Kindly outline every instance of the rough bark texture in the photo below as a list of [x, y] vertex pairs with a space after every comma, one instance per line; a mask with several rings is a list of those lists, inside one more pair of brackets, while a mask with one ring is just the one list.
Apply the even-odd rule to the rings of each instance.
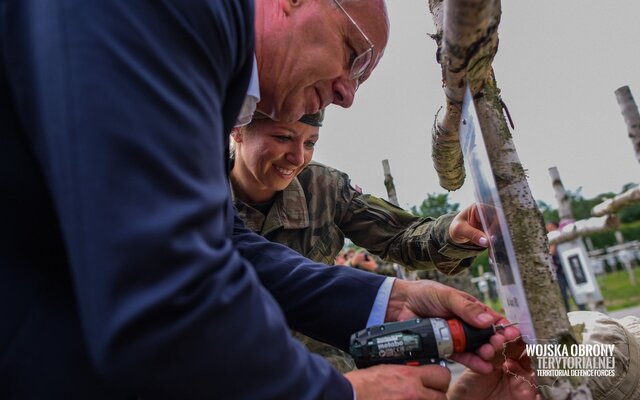
[[[389, 161], [386, 159], [382, 161], [384, 176], [384, 184], [387, 191], [388, 197], [389, 202], [399, 207], [399, 204], [392, 175], [391, 176]], [[418, 278], [417, 272], [408, 269], [404, 266], [396, 264], [393, 265], [396, 267], [397, 273], [399, 278], [407, 280], [417, 280]]]
[[558, 211], [560, 219], [568, 222], [574, 220], [571, 208], [569, 199], [561, 180], [557, 167], [549, 167], [549, 173], [552, 180], [552, 185], [554, 189], [556, 198], [558, 205]]
[[[519, 160], [502, 108], [499, 90], [494, 79], [487, 81], [480, 97], [475, 100], [476, 110], [500, 197], [508, 224], [529, 308], [538, 340], [551, 341], [566, 344], [577, 343], [564, 309], [558, 306], [562, 303], [560, 293], [551, 269], [551, 260], [543, 217], [536, 205], [527, 182], [525, 172]], [[545, 399], [585, 398], [582, 393], [586, 390], [581, 378], [538, 377], [538, 385], [544, 385], [540, 392]]]
[[598, 217], [615, 213], [619, 210], [629, 205], [640, 201], [640, 187], [636, 187], [624, 192], [593, 207], [591, 212], [594, 217]]
[[[558, 201], [558, 207], [561, 220], [559, 226], [557, 233], [552, 233], [550, 238], [559, 235], [560, 240], [555, 244], [568, 243], [566, 247], [583, 249], [585, 257], [588, 257], [581, 235], [605, 231], [606, 230], [613, 229], [619, 225], [618, 217], [602, 218], [598, 219], [594, 218], [578, 221], [574, 220], [569, 199], [561, 179], [558, 171], [556, 167], [549, 168], [549, 170], [555, 192], [555, 196]], [[595, 289], [591, 295], [587, 295], [587, 303], [590, 310], [606, 313], [606, 309], [603, 298], [592, 270], [588, 271], [591, 276]]]
[[574, 240], [580, 237], [596, 233], [617, 229], [619, 225], [619, 221], [617, 217], [613, 215], [605, 215], [607, 216], [588, 218], [590, 219], [576, 221], [568, 224], [557, 230], [549, 233], [547, 236], [550, 244], [558, 244]]
[[628, 134], [632, 142], [637, 160], [640, 162], [640, 113], [628, 86], [619, 87], [615, 92], [616, 98], [627, 126]]
[[466, 81], [470, 83], [473, 95], [478, 93], [492, 72], [491, 64], [498, 45], [497, 29], [500, 19], [500, 11], [499, 0], [464, 0], [444, 2], [440, 0], [429, 0], [429, 6], [437, 31], [432, 37], [436, 40], [438, 46], [437, 59], [442, 68], [443, 86], [446, 98], [445, 110], [440, 120], [437, 113], [432, 132], [432, 157], [442, 188], [449, 190], [455, 190], [461, 187], [465, 178], [465, 173], [462, 154], [459, 142], [459, 127], [462, 103]]
[[399, 206], [394, 183], [393, 178], [390, 171], [390, 167], [389, 163], [387, 159], [382, 160], [383, 169], [384, 173], [384, 184], [387, 191], [389, 202], [397, 206]]
[[[506, 217], [536, 334], [539, 339], [552, 340], [566, 344], [577, 343], [562, 304], [560, 293], [551, 269], [552, 264], [543, 218], [529, 189], [524, 169], [519, 161], [503, 111], [503, 105], [491, 66], [492, 61], [497, 49], [497, 28], [500, 20], [501, 8], [499, 0], [428, 0], [437, 31], [434, 37], [438, 44], [438, 60], [443, 70], [443, 85], [447, 102], [444, 116], [436, 125], [434, 136], [446, 135], [457, 140], [463, 95], [465, 84], [469, 83], [474, 98], [479, 121], [500, 197]], [[582, 378], [572, 378], [538, 377], [538, 384], [543, 386], [540, 392], [545, 399], [590, 399], [590, 393]], [[438, 165], [438, 156], [434, 149], [434, 160], [444, 188], [451, 189], [449, 176], [443, 176]]]

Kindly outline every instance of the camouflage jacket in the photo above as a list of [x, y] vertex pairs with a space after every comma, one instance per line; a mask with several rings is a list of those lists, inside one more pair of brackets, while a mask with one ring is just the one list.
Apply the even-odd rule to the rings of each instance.
[[434, 267], [446, 274], [457, 274], [470, 265], [474, 256], [483, 250], [475, 246], [464, 246], [451, 243], [447, 231], [454, 214], [443, 215], [437, 219], [418, 217], [375, 196], [362, 194], [351, 186], [347, 174], [312, 161], [286, 189], [278, 193], [266, 216], [255, 208], [233, 197], [240, 217], [244, 220], [248, 228], [272, 241], [287, 245], [310, 259], [332, 265], [335, 257], [344, 245], [346, 235], [352, 242], [387, 261], [397, 263], [413, 269], [430, 269]]

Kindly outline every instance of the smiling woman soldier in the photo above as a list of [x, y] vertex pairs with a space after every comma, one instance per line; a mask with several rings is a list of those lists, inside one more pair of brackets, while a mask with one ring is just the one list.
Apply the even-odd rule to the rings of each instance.
[[[232, 160], [231, 181], [235, 206], [247, 227], [270, 240], [284, 244], [315, 261], [331, 264], [343, 246], [346, 237], [359, 246], [388, 261], [423, 270], [436, 268], [446, 274], [456, 274], [470, 265], [474, 256], [484, 249], [483, 232], [479, 230], [480, 222], [473, 205], [458, 214], [448, 214], [437, 219], [417, 217], [375, 196], [364, 194], [351, 186], [347, 175], [333, 168], [311, 161], [324, 116], [324, 110], [315, 114], [305, 115], [297, 122], [277, 122], [257, 113], [249, 125], [232, 131]], [[341, 351], [315, 341], [303, 340], [312, 351], [322, 354], [343, 372], [353, 369], [353, 362]]]

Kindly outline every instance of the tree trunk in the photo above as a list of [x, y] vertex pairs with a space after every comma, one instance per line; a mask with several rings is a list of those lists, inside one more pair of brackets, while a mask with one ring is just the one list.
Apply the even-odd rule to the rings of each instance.
[[[569, 199], [564, 187], [557, 168], [552, 166], [549, 170], [558, 203], [559, 212], [561, 220], [557, 231], [550, 234], [549, 239], [553, 238], [555, 244], [567, 243], [562, 246], [558, 246], [558, 252], [562, 248], [567, 249], [576, 248], [580, 249], [586, 260], [590, 258], [581, 237], [583, 235], [614, 229], [620, 224], [617, 217], [613, 216], [576, 221], [574, 220]], [[588, 268], [588, 273], [593, 283], [594, 291], [586, 294], [586, 303], [592, 311], [606, 312], [603, 298], [596, 278], [592, 268]], [[578, 300], [575, 293], [576, 303]]]
[[[543, 219], [529, 188], [524, 169], [519, 161], [503, 111], [503, 103], [490, 65], [497, 49], [497, 28], [500, 19], [501, 9], [499, 1], [447, 0], [430, 0], [429, 5], [438, 31], [434, 36], [438, 44], [438, 62], [442, 65], [444, 89], [447, 102], [444, 118], [437, 124], [442, 132], [434, 132], [435, 137], [442, 133], [457, 137], [465, 84], [469, 83], [474, 99], [479, 122], [500, 198], [507, 221], [534, 328], [538, 339], [554, 340], [562, 344], [576, 343], [568, 318], [562, 307], [562, 302], [558, 287], [553, 278], [551, 261]], [[547, 399], [591, 398], [582, 378], [554, 377], [537, 377], [542, 396]]]
[[574, 220], [569, 199], [567, 194], [562, 183], [557, 167], [549, 167], [549, 173], [551, 177], [556, 199], [558, 204], [558, 209], [560, 220], [561, 218], [561, 225], [563, 220], [566, 223], [572, 222]]
[[500, 18], [499, 0], [468, 0], [444, 2], [440, 0], [429, 0], [429, 6], [438, 32], [432, 36], [438, 44], [437, 61], [441, 64], [443, 85], [446, 99], [445, 111], [440, 120], [437, 113], [432, 131], [432, 157], [442, 188], [449, 190], [458, 190], [462, 185], [465, 178], [463, 159], [459, 141], [459, 129], [462, 101], [467, 80], [472, 86], [472, 93], [478, 93], [492, 72], [491, 64], [498, 45], [497, 29]]
[[609, 214], [613, 214], [630, 204], [640, 202], [640, 186], [626, 191], [593, 207], [591, 214], [595, 217], [600, 217]]
[[616, 98], [627, 126], [629, 136], [632, 142], [638, 162], [640, 162], [640, 113], [628, 86], [619, 87], [615, 92]]
[[[495, 79], [486, 83], [482, 97], [475, 101], [478, 117], [500, 198], [508, 224], [511, 237], [538, 343], [553, 343], [570, 344], [577, 343], [562, 303], [560, 292], [552, 271], [552, 265], [543, 218], [532, 195], [526, 179], [526, 175], [518, 157], [508, 126], [503, 114], [499, 92]], [[580, 393], [584, 393], [586, 385], [582, 378], [556, 377], [542, 377], [537, 378], [544, 399], [582, 398]]]
[[384, 184], [387, 191], [388, 197], [389, 202], [399, 207], [399, 203], [397, 197], [392, 175], [391, 176], [389, 161], [386, 159], [382, 161], [383, 168], [384, 174]]
[[[392, 175], [391, 176], [389, 161], [386, 159], [382, 161], [384, 176], [384, 184], [386, 188], [389, 202], [399, 207], [399, 203], [397, 197]], [[394, 267], [396, 270], [398, 278], [408, 280], [417, 280], [418, 278], [417, 272], [409, 270], [404, 266], [394, 263]]]

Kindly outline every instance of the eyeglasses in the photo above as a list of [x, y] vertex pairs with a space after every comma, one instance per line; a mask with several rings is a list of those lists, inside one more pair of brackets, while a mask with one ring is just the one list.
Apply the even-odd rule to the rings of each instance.
[[364, 38], [370, 47], [361, 54], [350, 60], [350, 67], [349, 78], [356, 81], [357, 84], [360, 84], [360, 79], [368, 69], [372, 61], [374, 45], [346, 10], [344, 9], [339, 0], [334, 0], [335, 3], [353, 25]]

